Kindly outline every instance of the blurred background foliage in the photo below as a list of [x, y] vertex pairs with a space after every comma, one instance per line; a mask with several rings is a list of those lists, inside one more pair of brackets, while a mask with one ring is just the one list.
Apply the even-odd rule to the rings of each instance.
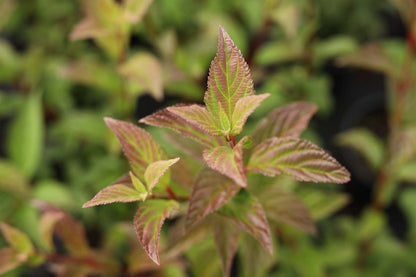
[[[297, 100], [309, 101], [318, 105], [319, 110], [305, 136], [333, 153], [352, 172], [352, 181], [345, 185], [334, 185], [285, 183], [307, 204], [320, 232], [315, 238], [283, 225], [276, 232], [277, 255], [270, 257], [248, 235], [241, 238], [246, 242], [239, 252], [232, 271], [234, 276], [414, 276], [416, 272], [416, 150], [415, 84], [416, 2], [412, 0], [258, 0], [198, 0], [86, 0], [82, 1], [20, 0], [0, 0], [0, 219], [26, 233], [37, 246], [45, 245], [38, 227], [42, 217], [38, 203], [48, 203], [60, 208], [83, 225], [89, 245], [129, 268], [123, 272], [149, 274], [140, 276], [220, 276], [221, 264], [211, 239], [195, 244], [193, 236], [179, 246], [170, 244], [167, 229], [161, 236], [169, 254], [184, 256], [187, 262], [168, 263], [156, 268], [145, 259], [127, 221], [134, 215], [133, 205], [113, 205], [92, 209], [81, 209], [82, 205], [98, 191], [126, 172], [128, 167], [115, 138], [105, 126], [102, 117], [108, 116], [132, 122], [161, 108], [180, 102], [202, 102], [209, 65], [216, 51], [218, 25], [224, 26], [250, 65], [257, 93], [272, 93], [268, 100], [259, 107], [250, 119], [245, 131], [253, 131], [253, 123], [275, 108]], [[18, 267], [4, 276], [52, 276], [51, 271], [60, 276], [84, 276], [85, 272], [71, 272], [33, 262], [31, 266]], [[175, 150], [159, 130], [148, 128], [170, 154]], [[112, 270], [89, 273], [111, 275]], [[7, 244], [1, 239], [0, 247]]]

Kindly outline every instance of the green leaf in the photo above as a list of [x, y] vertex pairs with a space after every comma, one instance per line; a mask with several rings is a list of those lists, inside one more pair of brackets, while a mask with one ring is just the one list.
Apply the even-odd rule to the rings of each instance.
[[231, 135], [238, 135], [242, 130], [248, 117], [261, 103], [265, 99], [271, 95], [267, 93], [260, 95], [253, 95], [244, 97], [238, 100], [235, 107], [234, 111], [232, 115], [232, 122]]
[[265, 118], [261, 121], [253, 133], [254, 141], [260, 142], [273, 137], [284, 137], [288, 136], [295, 137], [299, 137], [301, 133], [305, 130], [312, 116], [317, 110], [317, 105], [306, 102], [295, 102], [285, 106], [274, 110]]
[[272, 187], [268, 186], [260, 194], [256, 194], [263, 207], [268, 218], [283, 222], [307, 233], [316, 234], [316, 228], [305, 204], [294, 194], [279, 187], [275, 186]]
[[153, 1], [154, 0], [126, 0], [123, 2], [124, 8], [124, 17], [128, 23], [136, 24], [139, 23], [148, 10]]
[[22, 259], [22, 256], [13, 249], [9, 248], [4, 248], [0, 250], [0, 274], [4, 274], [16, 268], [25, 262], [25, 259]]
[[196, 128], [185, 120], [171, 112], [167, 109], [164, 109], [143, 118], [139, 122], [154, 126], [168, 128], [180, 134], [185, 137], [190, 138], [205, 146], [210, 148], [217, 146], [221, 144], [218, 137], [215, 137], [208, 135], [204, 132], [203, 132], [198, 128]]
[[40, 163], [42, 156], [43, 148], [44, 128], [41, 95], [40, 93], [30, 93], [27, 97], [17, 116], [11, 125], [8, 140], [8, 149], [10, 158], [26, 177], [30, 178], [34, 175]]
[[210, 135], [219, 136], [223, 134], [216, 121], [208, 111], [206, 107], [200, 105], [192, 104], [194, 105], [182, 106], [176, 106], [167, 108], [168, 111], [178, 116], [193, 126]]
[[145, 172], [144, 177], [149, 194], [159, 181], [160, 179], [172, 165], [176, 163], [181, 158], [176, 158], [174, 159], [158, 161], [154, 162], [148, 166]]
[[0, 189], [21, 195], [21, 194], [26, 195], [30, 190], [30, 188], [27, 179], [22, 174], [19, 169], [12, 164], [6, 160], [0, 160]]
[[156, 161], [162, 160], [166, 159], [163, 151], [157, 142], [144, 130], [130, 123], [125, 122], [109, 118], [104, 118], [105, 122], [117, 137], [121, 144], [125, 155], [129, 161], [132, 171], [137, 177], [142, 178], [148, 165]]
[[242, 139], [241, 138], [240, 142], [231, 149], [230, 147], [226, 146], [221, 146], [210, 149], [203, 150], [203, 157], [209, 167], [223, 174], [232, 179], [239, 185], [242, 187], [247, 187], [247, 180], [244, 169], [243, 158], [243, 150], [242, 152], [243, 143], [246, 139], [246, 137]]
[[217, 55], [212, 62], [210, 67], [208, 81], [208, 88], [205, 94], [204, 101], [209, 111], [213, 117], [219, 120], [221, 118], [220, 113], [220, 106], [229, 121], [233, 126], [232, 117], [237, 101], [241, 98], [254, 94], [253, 81], [251, 80], [249, 68], [242, 55], [223, 27], [220, 26], [219, 31], [219, 38]]
[[249, 233], [262, 244], [265, 249], [271, 254], [273, 253], [273, 244], [269, 225], [264, 211], [259, 201], [245, 190], [243, 189], [237, 194], [219, 210], [220, 213], [234, 220], [238, 226]]
[[201, 171], [193, 188], [189, 201], [189, 206], [186, 221], [188, 228], [192, 227], [198, 222], [209, 214], [215, 211], [221, 207], [239, 191], [240, 187], [233, 182], [233, 181], [213, 170], [206, 168]]
[[371, 209], [369, 209], [365, 211], [360, 219], [360, 223], [358, 227], [357, 233], [359, 238], [363, 241], [368, 241], [375, 237], [382, 232], [386, 224], [386, 219], [383, 214], [378, 211]]
[[410, 182], [415, 183], [416, 181], [416, 161], [412, 161], [402, 165], [398, 168], [396, 172], [397, 176], [398, 179], [406, 182]]
[[355, 129], [344, 132], [336, 137], [336, 140], [339, 145], [344, 146], [351, 147], [364, 157], [365, 160], [369, 163], [371, 167], [375, 170], [379, 169], [383, 161], [384, 153], [384, 145], [382, 141], [372, 133], [365, 129]]
[[253, 171], [258, 172], [266, 176], [274, 176], [285, 173], [300, 181], [325, 182], [345, 183], [350, 180], [350, 173], [332, 157], [319, 147], [307, 141], [301, 139], [289, 137], [283, 138], [278, 138], [274, 137], [266, 140], [254, 148], [247, 169]]
[[150, 199], [145, 202], [140, 203], [134, 219], [134, 224], [139, 240], [147, 254], [155, 263], [159, 265], [160, 263], [158, 248], [160, 231], [165, 219], [171, 216], [174, 210], [178, 209], [179, 205], [175, 200]]
[[163, 98], [163, 86], [162, 71], [162, 67], [158, 59], [152, 55], [148, 53], [138, 53], [131, 57], [124, 63], [119, 66], [119, 70], [120, 74], [132, 82], [137, 84], [141, 88], [135, 89], [134, 94], [135, 95], [142, 92], [147, 91], [157, 100], [161, 101]]
[[220, 216], [217, 216], [214, 222], [214, 236], [215, 242], [221, 258], [223, 269], [224, 276], [230, 276], [232, 263], [237, 250], [238, 246], [240, 231], [238, 227], [230, 220]]
[[37, 200], [45, 201], [46, 203], [50, 203], [56, 206], [69, 209], [74, 207], [75, 205], [72, 193], [69, 187], [62, 184], [54, 180], [41, 180], [35, 184], [33, 191], [33, 197]]
[[105, 188], [99, 192], [89, 201], [84, 204], [83, 208], [112, 203], [119, 202], [124, 202], [122, 203], [131, 202], [142, 200], [143, 202], [147, 196], [147, 192], [143, 184], [141, 184], [140, 180], [137, 178], [130, 171], [130, 176], [133, 182], [134, 186], [130, 184], [114, 184], [109, 186]]
[[19, 230], [11, 226], [1, 222], [0, 227], [1, 231], [4, 237], [11, 247], [15, 251], [20, 254], [24, 254], [27, 256], [26, 257], [34, 252], [34, 248], [32, 243], [27, 235]]

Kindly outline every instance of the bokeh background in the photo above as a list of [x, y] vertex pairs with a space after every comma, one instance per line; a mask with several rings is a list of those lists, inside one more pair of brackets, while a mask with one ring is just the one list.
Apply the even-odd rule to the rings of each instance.
[[[134, 213], [134, 204], [119, 204], [90, 209], [81, 209], [81, 205], [128, 170], [128, 166], [114, 137], [104, 124], [103, 117], [108, 116], [132, 122], [172, 104], [202, 102], [209, 66], [216, 52], [219, 25], [224, 26], [249, 63], [257, 93], [272, 93], [251, 117], [245, 131], [253, 130], [254, 124], [273, 109], [295, 101], [309, 101], [320, 107], [304, 136], [327, 150], [350, 170], [353, 179], [345, 185], [302, 184], [296, 191], [310, 209], [320, 232], [314, 237], [296, 232], [275, 239], [279, 242], [278, 253], [272, 258], [260, 255], [249, 265], [234, 261], [232, 276], [416, 276], [416, 135], [416, 77], [414, 56], [416, 41], [416, 0], [207, 0], [196, 1], [184, 0], [80, 0], [74, 1], [30, 0], [0, 0], [0, 219], [28, 234], [35, 243], [42, 244], [39, 228], [40, 212], [36, 201], [49, 203], [67, 212], [84, 227], [91, 247], [103, 249], [126, 267], [134, 267], [135, 259], [125, 258], [130, 249], [128, 224]], [[185, 262], [157, 268], [136, 267], [136, 276], [219, 276], [220, 263], [208, 246], [192, 247], [183, 254]], [[10, 271], [4, 276], [85, 276], [72, 273], [65, 275], [50, 263], [32, 263]], [[159, 129], [147, 128], [168, 151], [175, 151]], [[63, 252], [57, 241], [56, 252]], [[0, 248], [7, 244], [0, 238]]]

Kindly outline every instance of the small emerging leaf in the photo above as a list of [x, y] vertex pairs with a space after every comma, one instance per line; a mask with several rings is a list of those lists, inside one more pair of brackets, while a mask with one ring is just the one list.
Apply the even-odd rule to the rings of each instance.
[[223, 134], [218, 126], [216, 121], [204, 106], [193, 104], [195, 105], [183, 106], [176, 106], [167, 108], [169, 112], [170, 112], [178, 116], [190, 124], [199, 129], [210, 135], [219, 136]]
[[171, 166], [176, 163], [179, 159], [180, 158], [176, 158], [174, 159], [158, 161], [154, 162], [148, 166], [145, 172], [144, 176], [147, 188], [149, 192], [150, 193], [155, 186], [159, 181], [159, 180], [165, 173], [169, 168]]
[[231, 135], [237, 135], [241, 132], [246, 121], [249, 115], [260, 105], [263, 100], [267, 98], [271, 94], [266, 93], [261, 95], [253, 95], [244, 97], [238, 100], [235, 107], [234, 111], [232, 115], [232, 124]]
[[148, 165], [155, 161], [164, 160], [165, 158], [163, 151], [157, 142], [144, 130], [132, 124], [110, 118], [105, 118], [105, 122], [117, 137], [121, 144], [125, 155], [129, 161], [131, 167], [134, 174], [140, 178], [142, 178]]
[[296, 102], [274, 110], [265, 118], [260, 122], [253, 134], [254, 138], [257, 142], [261, 142], [269, 138], [276, 137], [284, 137], [288, 136], [297, 137], [304, 131], [313, 115], [317, 110], [317, 105], [306, 102]]
[[4, 223], [1, 223], [0, 228], [4, 237], [11, 247], [18, 253], [24, 254], [28, 255], [34, 252], [33, 244], [32, 243], [27, 235], [19, 230], [11, 226]]
[[[133, 185], [133, 186], [137, 192], [143, 195], [142, 201], [144, 201], [147, 196], [148, 190], [147, 192], [146, 187], [139, 178], [135, 176], [133, 172], [130, 171], [129, 174], [131, 182]], [[128, 184], [127, 186], [129, 186]]]
[[155, 263], [159, 265], [160, 263], [158, 248], [160, 231], [165, 219], [171, 216], [174, 210], [178, 209], [179, 205], [175, 200], [150, 199], [145, 202], [140, 203], [134, 219], [134, 224], [139, 240], [147, 254]]
[[274, 176], [285, 173], [300, 181], [325, 182], [345, 183], [350, 180], [350, 173], [332, 157], [319, 147], [305, 140], [290, 137], [284, 138], [278, 138], [274, 137], [266, 140], [255, 147], [249, 162], [247, 169], [261, 173], [266, 176]]
[[259, 201], [245, 190], [240, 190], [240, 192], [236, 195], [225, 205], [219, 210], [220, 213], [234, 220], [240, 228], [250, 233], [254, 238], [260, 242], [267, 251], [271, 254], [273, 253], [273, 244], [269, 225], [264, 211]]
[[242, 187], [247, 187], [247, 179], [244, 171], [243, 156], [243, 150], [242, 152], [243, 142], [247, 139], [245, 138], [241, 139], [239, 143], [235, 145], [233, 149], [227, 146], [221, 146], [210, 149], [204, 150], [203, 155], [204, 160], [206, 161], [209, 167], [221, 173], [234, 180], [236, 183]]
[[230, 179], [222, 175], [217, 172], [207, 168], [208, 169], [203, 169], [199, 176], [193, 189], [189, 201], [189, 206], [186, 221], [187, 226], [191, 227], [209, 214], [215, 211], [221, 207], [239, 191], [241, 188]]

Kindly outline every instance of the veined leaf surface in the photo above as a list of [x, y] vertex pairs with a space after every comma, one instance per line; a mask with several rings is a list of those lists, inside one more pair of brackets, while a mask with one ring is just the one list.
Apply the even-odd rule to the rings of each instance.
[[107, 187], [102, 190], [89, 201], [84, 204], [83, 208], [112, 203], [119, 202], [124, 202], [124, 203], [137, 201], [145, 199], [147, 195], [146, 191], [144, 192], [140, 192], [132, 187], [126, 185], [120, 184], [114, 184], [116, 185], [111, 185]]
[[144, 130], [132, 124], [110, 118], [105, 118], [106, 123], [120, 141], [123, 151], [129, 162], [132, 170], [135, 175], [140, 178], [143, 178], [147, 166], [153, 162], [166, 159], [163, 151], [159, 145], [151, 136], [151, 135]]
[[332, 157], [319, 147], [307, 141], [301, 139], [289, 137], [283, 138], [278, 138], [274, 137], [266, 140], [255, 147], [247, 167], [248, 170], [259, 172], [266, 176], [275, 176], [282, 173], [285, 173], [300, 181], [325, 182], [345, 183], [350, 180], [350, 173]]
[[261, 121], [256, 129], [253, 133], [256, 141], [261, 142], [272, 137], [287, 137], [285, 136], [299, 137], [301, 133], [305, 130], [311, 118], [318, 108], [315, 104], [304, 102], [295, 102], [285, 106], [274, 110], [265, 118]]
[[249, 233], [262, 244], [265, 249], [271, 254], [273, 253], [273, 245], [269, 225], [263, 207], [257, 199], [245, 190], [243, 189], [218, 211], [222, 214], [233, 219], [237, 224], [241, 228]]
[[244, 171], [243, 156], [243, 144], [247, 137], [241, 139], [239, 143], [233, 147], [233, 149], [227, 146], [221, 146], [209, 149], [204, 150], [203, 155], [204, 160], [206, 161], [209, 167], [223, 174], [232, 179], [239, 185], [242, 187], [247, 187], [247, 179]]
[[190, 228], [206, 216], [220, 208], [240, 190], [240, 187], [230, 179], [213, 170], [206, 168], [200, 174], [192, 191], [189, 201], [189, 205], [186, 223]]
[[220, 106], [227, 116], [230, 123], [237, 101], [241, 98], [254, 94], [253, 82], [251, 78], [249, 68], [240, 51], [235, 45], [224, 28], [220, 26], [219, 31], [219, 38], [217, 55], [212, 62], [210, 67], [208, 81], [208, 88], [205, 94], [204, 101], [209, 111], [215, 118], [220, 119]]
[[160, 264], [159, 254], [158, 250], [159, 238], [160, 231], [165, 219], [171, 216], [174, 210], [178, 209], [179, 205], [175, 200], [150, 199], [145, 202], [140, 203], [134, 219], [134, 224], [139, 240], [147, 254], [156, 264]]
[[159, 181], [161, 177], [165, 174], [169, 167], [176, 163], [179, 159], [180, 158], [176, 158], [174, 159], [157, 161], [152, 163], [147, 167], [145, 172], [144, 175], [144, 180], [145, 178], [147, 188], [149, 192], [150, 193], [155, 186]]

